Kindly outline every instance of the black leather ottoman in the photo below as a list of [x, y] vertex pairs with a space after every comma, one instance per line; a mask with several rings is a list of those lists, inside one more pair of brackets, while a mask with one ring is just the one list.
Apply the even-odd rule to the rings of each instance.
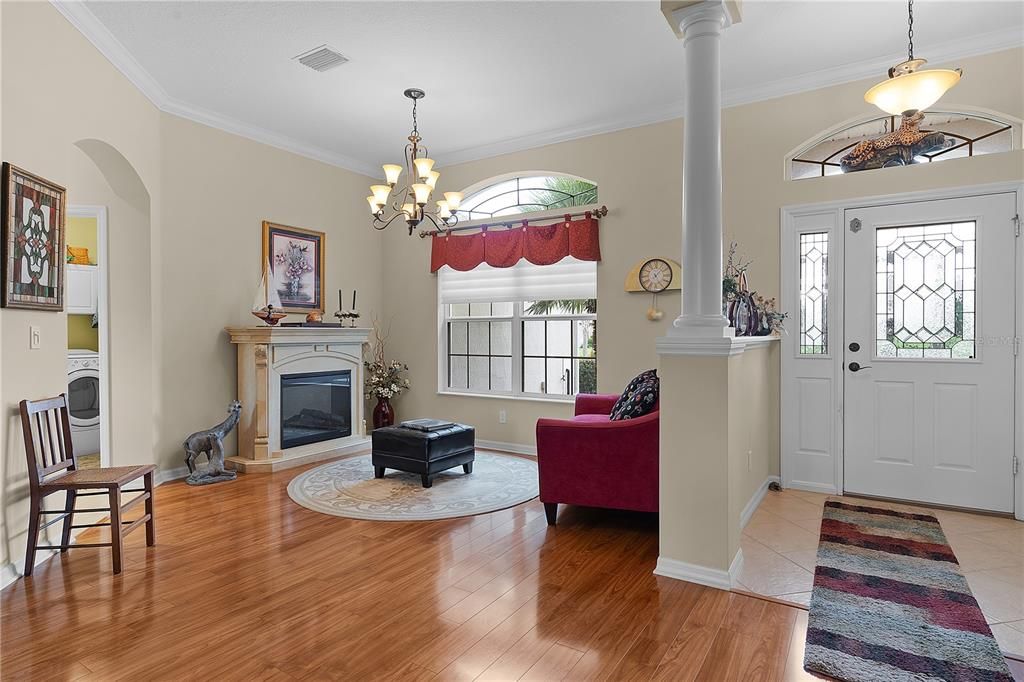
[[453, 424], [433, 431], [424, 431], [398, 426], [380, 428], [372, 431], [372, 462], [376, 478], [383, 478], [386, 468], [421, 474], [423, 488], [431, 487], [434, 474], [461, 465], [466, 474], [471, 474], [475, 457], [475, 431], [473, 427], [460, 424]]

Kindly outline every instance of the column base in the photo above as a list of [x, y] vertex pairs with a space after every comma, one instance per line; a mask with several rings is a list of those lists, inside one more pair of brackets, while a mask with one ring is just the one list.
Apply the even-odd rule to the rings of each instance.
[[728, 319], [721, 315], [691, 315], [683, 314], [674, 320], [673, 325], [668, 331], [668, 337], [701, 338], [730, 338], [735, 337], [735, 329], [730, 326]]

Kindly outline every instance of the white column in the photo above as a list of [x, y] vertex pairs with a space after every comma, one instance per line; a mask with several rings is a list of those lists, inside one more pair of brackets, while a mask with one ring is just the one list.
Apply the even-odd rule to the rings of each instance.
[[682, 284], [682, 313], [675, 321], [669, 337], [732, 337], [735, 333], [722, 313], [723, 240], [722, 213], [721, 110], [720, 45], [721, 31], [733, 22], [724, 3], [719, 0], [694, 3], [672, 12], [672, 19], [678, 25], [685, 49], [684, 149]]

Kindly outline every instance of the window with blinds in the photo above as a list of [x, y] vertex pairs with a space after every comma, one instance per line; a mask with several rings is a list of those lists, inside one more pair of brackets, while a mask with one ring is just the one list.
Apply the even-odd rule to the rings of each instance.
[[493, 268], [483, 264], [469, 272], [457, 272], [446, 266], [438, 272], [438, 296], [442, 323], [440, 345], [441, 391], [528, 397], [571, 397], [579, 393], [597, 392], [597, 298], [596, 263], [580, 261], [570, 257], [554, 265], [539, 266], [523, 261], [510, 268]]

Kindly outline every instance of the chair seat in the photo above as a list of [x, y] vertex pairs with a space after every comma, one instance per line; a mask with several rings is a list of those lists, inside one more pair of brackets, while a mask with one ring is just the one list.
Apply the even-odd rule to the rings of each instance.
[[610, 421], [609, 415], [595, 414], [580, 414], [571, 418], [571, 421], [575, 422], [590, 423], [606, 423]]
[[42, 483], [41, 489], [83, 489], [103, 487], [113, 487], [125, 484], [143, 476], [155, 470], [155, 465], [135, 465], [92, 469], [78, 469]]

